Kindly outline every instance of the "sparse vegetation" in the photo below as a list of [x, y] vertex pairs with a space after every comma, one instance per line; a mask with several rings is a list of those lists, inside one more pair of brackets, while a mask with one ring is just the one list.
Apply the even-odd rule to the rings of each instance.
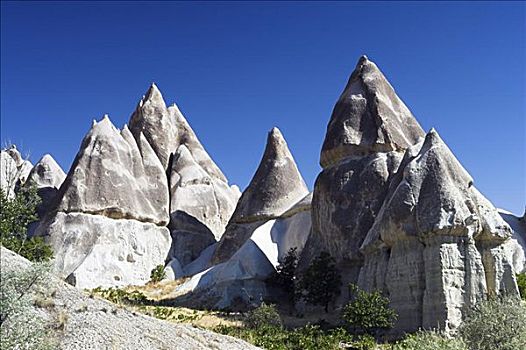
[[53, 349], [54, 343], [50, 328], [42, 318], [33, 310], [34, 300], [33, 296], [43, 290], [47, 289], [48, 285], [47, 273], [50, 267], [45, 264], [34, 264], [29, 267], [21, 269], [7, 271], [3, 270], [0, 282], [0, 349], [30, 349], [34, 350]]
[[431, 331], [422, 331], [408, 335], [406, 338], [396, 343], [392, 346], [392, 350], [469, 350], [464, 341], [460, 338], [449, 338], [437, 332]]
[[336, 267], [335, 260], [326, 252], [322, 252], [318, 257], [314, 259], [312, 263], [307, 269], [303, 275], [300, 284], [303, 291], [302, 297], [304, 298], [307, 303], [314, 305], [320, 305], [324, 307], [325, 312], [328, 312], [329, 304], [340, 294], [341, 280], [340, 274]]
[[520, 294], [522, 299], [526, 301], [526, 273], [520, 273], [522, 274], [517, 274], [517, 282]]
[[157, 283], [163, 280], [166, 276], [164, 268], [164, 265], [160, 264], [162, 265], [158, 265], [153, 269], [152, 270], [150, 276], [150, 282], [155, 283]]
[[494, 298], [480, 303], [476, 305], [460, 328], [460, 334], [470, 348], [474, 350], [511, 350], [526, 349], [526, 302], [514, 297], [504, 297]]
[[397, 317], [395, 311], [389, 307], [389, 299], [383, 296], [379, 291], [367, 292], [358, 288], [356, 285], [350, 285], [350, 302], [344, 307], [343, 318], [348, 325], [352, 330], [373, 335], [380, 331], [392, 328]]

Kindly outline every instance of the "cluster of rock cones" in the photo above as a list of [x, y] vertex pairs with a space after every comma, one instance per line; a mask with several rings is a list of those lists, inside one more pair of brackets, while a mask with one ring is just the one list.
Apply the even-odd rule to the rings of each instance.
[[[336, 260], [345, 283], [355, 283], [365, 290], [379, 289], [387, 295], [399, 315], [397, 331], [412, 331], [421, 328], [455, 329], [471, 306], [490, 295], [518, 292], [514, 274], [525, 270], [526, 219], [499, 212], [475, 187], [472, 179], [434, 129], [426, 134], [376, 65], [363, 55], [336, 105], [329, 123], [320, 158], [322, 169], [310, 194], [280, 130], [273, 128], [269, 133], [262, 160], [249, 186], [241, 194], [237, 186], [230, 186], [225, 176], [207, 153], [176, 105], [167, 107], [159, 89], [153, 83], [134, 111], [127, 126], [117, 129], [107, 116], [93, 124], [85, 138], [67, 176], [48, 154], [33, 167], [25, 163], [15, 149], [2, 151], [2, 169], [15, 169], [18, 186], [31, 182], [36, 184], [44, 201], [39, 210], [41, 220], [32, 227], [32, 234], [44, 237], [54, 248], [56, 271], [79, 289], [146, 283], [154, 266], [165, 264], [169, 278], [191, 277], [179, 289], [179, 299], [188, 305], [227, 308], [235, 301], [251, 303], [268, 295], [265, 281], [288, 250], [295, 247], [300, 254], [300, 270], [322, 251], [329, 252]], [[1, 184], [12, 181], [6, 171]], [[9, 194], [16, 188], [2, 185]], [[342, 293], [340, 304], [349, 296]]]

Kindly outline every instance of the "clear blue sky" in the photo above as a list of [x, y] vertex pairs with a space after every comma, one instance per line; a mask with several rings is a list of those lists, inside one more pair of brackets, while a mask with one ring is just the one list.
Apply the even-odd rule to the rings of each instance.
[[117, 127], [122, 127], [151, 82], [156, 82], [168, 103], [177, 102], [208, 151], [230, 180], [243, 188], [247, 185], [262, 155], [267, 131], [277, 125], [282, 131], [310, 188], [319, 172], [319, 151], [333, 106], [361, 54], [366, 54], [378, 64], [425, 129], [435, 127], [475, 180], [475, 185], [496, 205], [522, 215], [526, 199], [525, 169], [526, 109], [526, 6], [524, 2], [444, 2], [440, 3], [390, 2], [356, 3], [338, 2], [243, 3], [97, 2], [1, 2], [1, 139], [11, 141], [30, 154], [34, 163], [45, 153], [51, 153], [67, 172], [92, 119], [108, 114]]

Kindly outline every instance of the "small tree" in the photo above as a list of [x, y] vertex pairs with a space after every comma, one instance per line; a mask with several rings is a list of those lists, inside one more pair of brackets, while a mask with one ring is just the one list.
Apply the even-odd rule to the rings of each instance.
[[245, 324], [252, 329], [256, 329], [266, 327], [275, 327], [282, 328], [282, 321], [278, 311], [275, 306], [271, 304], [267, 304], [263, 302], [260, 306], [248, 312], [247, 316], [245, 320]]
[[349, 285], [351, 299], [348, 304], [344, 307], [343, 318], [350, 327], [361, 332], [373, 335], [382, 330], [392, 328], [397, 317], [396, 312], [389, 307], [389, 299], [383, 296], [379, 291], [367, 292], [360, 289], [354, 284]]
[[314, 259], [312, 263], [307, 269], [302, 277], [300, 282], [303, 292], [302, 296], [308, 304], [325, 306], [324, 307], [325, 312], [328, 312], [329, 304], [340, 294], [341, 280], [340, 274], [336, 267], [335, 260], [326, 252], [322, 252], [318, 257]]
[[150, 277], [150, 282], [156, 283], [162, 281], [166, 276], [164, 268], [164, 265], [160, 264], [161, 265], [157, 265], [154, 269], [152, 269]]
[[297, 255], [297, 248], [295, 247], [290, 249], [276, 268], [276, 272], [267, 280], [269, 284], [278, 288], [284, 292], [288, 303], [293, 306], [297, 300], [299, 295], [298, 294], [296, 271], [298, 258]]
[[27, 226], [38, 219], [36, 209], [41, 200], [38, 195], [36, 186], [33, 185], [21, 186], [19, 191], [11, 198], [0, 188], [0, 244], [32, 261], [42, 261], [49, 260], [52, 256], [52, 250], [50, 246], [44, 243], [44, 241], [41, 237], [27, 238]]

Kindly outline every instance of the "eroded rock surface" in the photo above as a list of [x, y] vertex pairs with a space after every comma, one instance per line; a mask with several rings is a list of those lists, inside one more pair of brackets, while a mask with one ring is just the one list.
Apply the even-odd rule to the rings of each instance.
[[501, 219], [496, 210], [473, 186], [473, 180], [457, 160], [434, 129], [427, 134], [425, 141], [407, 152], [380, 211], [362, 246], [366, 261], [360, 273], [359, 285], [368, 290], [379, 289], [390, 295], [391, 305], [399, 313], [398, 328], [408, 332], [423, 328], [438, 328], [448, 331], [457, 328], [469, 308], [489, 294], [517, 293], [513, 263], [503, 251], [512, 234], [508, 225]]
[[12, 198], [15, 196], [15, 192], [18, 187], [25, 184], [33, 166], [29, 160], [23, 158], [14, 144], [11, 147], [0, 151], [0, 187], [8, 198]]
[[135, 140], [126, 125], [121, 132], [116, 128], [106, 115], [101, 122], [94, 122], [92, 127], [85, 137], [59, 194], [60, 198], [59, 211], [97, 214], [117, 219], [134, 219], [144, 222], [151, 222], [163, 226], [168, 223], [168, 208], [169, 204], [167, 179], [163, 167], [153, 150], [144, 136], [139, 135], [139, 142]]
[[378, 152], [402, 151], [417, 142], [419, 138], [424, 136], [424, 132], [410, 111], [396, 94], [393, 88], [376, 65], [365, 56], [362, 56], [350, 78], [348, 83], [335, 106], [327, 130], [321, 153], [320, 163], [324, 169], [349, 156], [361, 156]]
[[220, 241], [212, 262], [219, 263], [228, 260], [244, 243], [256, 228], [267, 221], [282, 215], [301, 199], [306, 196], [309, 192], [286, 143], [279, 129], [273, 128], [268, 134], [266, 147], [261, 161], [249, 185], [242, 194], [234, 212]]

